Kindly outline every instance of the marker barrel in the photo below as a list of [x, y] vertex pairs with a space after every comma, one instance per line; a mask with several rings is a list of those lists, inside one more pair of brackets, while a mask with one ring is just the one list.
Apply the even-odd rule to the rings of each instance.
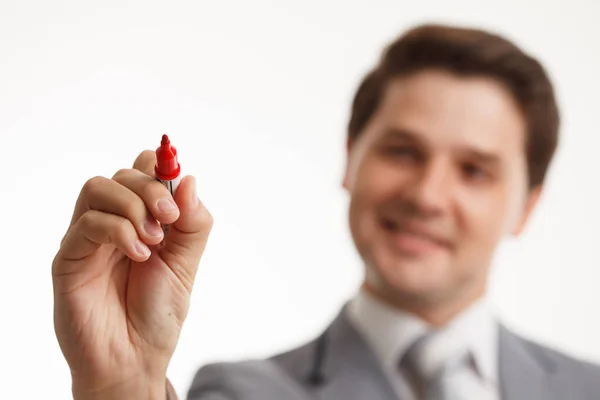
[[157, 181], [161, 182], [170, 192], [172, 196], [174, 196], [181, 181], [181, 174], [174, 179], [172, 180], [163, 180], [157, 177]]
[[[166, 133], [162, 138], [160, 147], [157, 148], [155, 153], [157, 162], [154, 168], [155, 172], [156, 180], [162, 183], [169, 191], [173, 197], [174, 197], [181, 181], [180, 165], [177, 159], [177, 150], [171, 143]], [[161, 224], [165, 235], [169, 232], [169, 225]]]

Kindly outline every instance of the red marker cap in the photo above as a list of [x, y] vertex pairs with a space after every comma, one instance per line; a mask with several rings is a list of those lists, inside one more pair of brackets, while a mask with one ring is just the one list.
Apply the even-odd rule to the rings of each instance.
[[177, 153], [176, 148], [172, 146], [168, 136], [164, 134], [161, 141], [161, 146], [157, 148], [156, 153], [157, 164], [155, 166], [155, 171], [156, 177], [162, 180], [174, 180], [180, 175], [180, 166], [177, 160]]

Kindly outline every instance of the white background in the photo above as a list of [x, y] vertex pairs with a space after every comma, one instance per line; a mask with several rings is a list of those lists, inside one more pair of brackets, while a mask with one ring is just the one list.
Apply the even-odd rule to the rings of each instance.
[[118, 168], [129, 167], [140, 150], [157, 147], [162, 133], [168, 133], [178, 149], [184, 173], [197, 175], [200, 196], [215, 216], [215, 226], [198, 275], [190, 313], [168, 373], [181, 397], [186, 393], [196, 368], [207, 362], [265, 356], [309, 340], [327, 324], [361, 281], [362, 266], [350, 239], [347, 224], [347, 198], [341, 187], [346, 125], [351, 97], [361, 77], [375, 62], [383, 46], [403, 30], [423, 21], [450, 22], [489, 28], [508, 36], [540, 58], [554, 78], [563, 113], [562, 141], [541, 206], [522, 240], [506, 244], [498, 255], [490, 294], [502, 319], [519, 332], [584, 359], [600, 362], [600, 256], [598, 252], [600, 219], [598, 106], [600, 59], [599, 1], [530, 1], [306, 1], [62, 1], [0, 0], [0, 149], [2, 233], [0, 267], [0, 359], [2, 399], [69, 399], [70, 377], [53, 333], [50, 265], [82, 184], [93, 175], [111, 176]]

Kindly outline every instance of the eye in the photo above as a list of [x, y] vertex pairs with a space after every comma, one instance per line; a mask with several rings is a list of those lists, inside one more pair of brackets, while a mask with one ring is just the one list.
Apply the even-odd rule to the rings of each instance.
[[465, 176], [469, 179], [474, 180], [486, 180], [491, 177], [489, 173], [483, 168], [475, 164], [465, 164], [463, 167], [463, 172]]
[[405, 145], [396, 145], [392, 146], [388, 146], [385, 152], [394, 157], [404, 159], [408, 158], [413, 159], [417, 159], [419, 156], [419, 152], [413, 147]]

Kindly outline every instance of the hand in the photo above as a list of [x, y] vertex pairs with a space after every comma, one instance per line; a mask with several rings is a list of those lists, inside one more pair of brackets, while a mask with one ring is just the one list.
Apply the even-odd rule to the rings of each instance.
[[[119, 170], [111, 179], [99, 177], [90, 179], [84, 186], [77, 201], [71, 223], [52, 264], [54, 295], [54, 325], [60, 346], [70, 368], [73, 380], [73, 394], [76, 399], [155, 399], [165, 399], [166, 370], [176, 346], [182, 325], [188, 312], [189, 300], [197, 268], [213, 223], [212, 217], [197, 197], [194, 178], [189, 176], [182, 179], [174, 198], [164, 186], [154, 178], [155, 153], [145, 150], [136, 160], [132, 169]], [[159, 223], [171, 224], [165, 238]]]

